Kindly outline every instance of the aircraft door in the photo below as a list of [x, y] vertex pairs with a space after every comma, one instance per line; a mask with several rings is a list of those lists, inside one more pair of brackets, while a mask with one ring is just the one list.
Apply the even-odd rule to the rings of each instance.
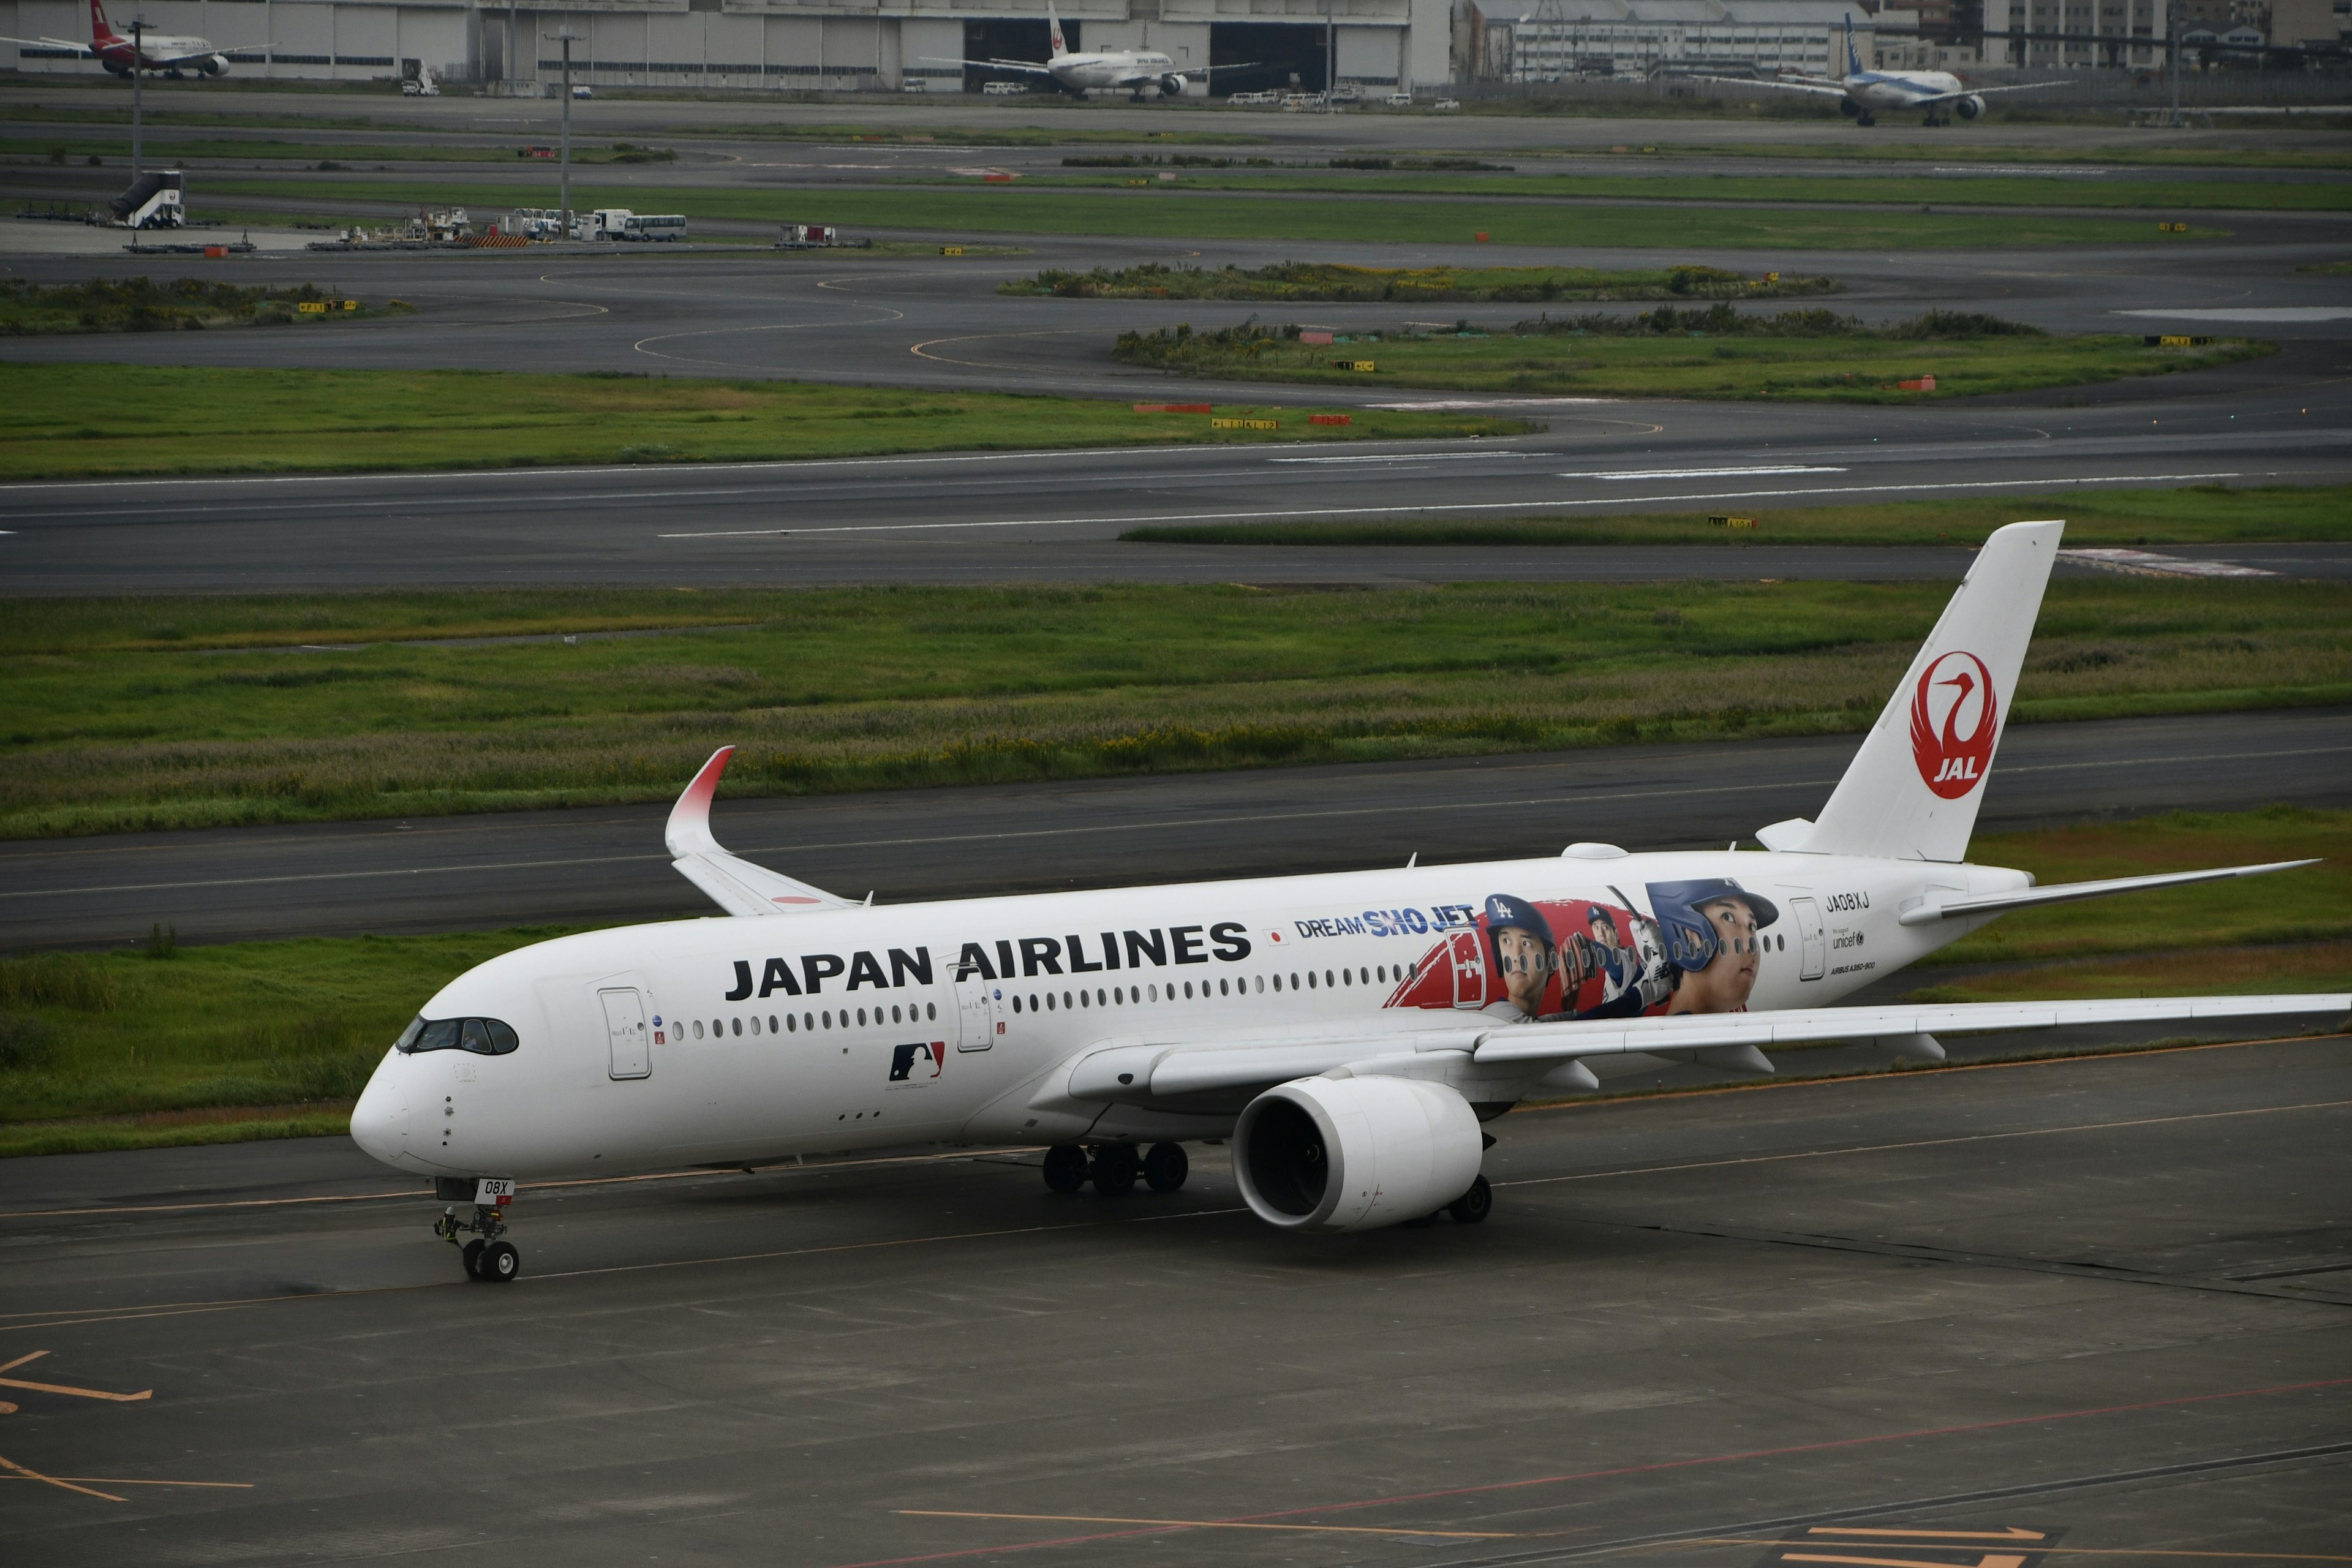
[[650, 1039], [643, 994], [634, 988], [600, 990], [599, 996], [607, 1022], [610, 1059], [609, 1075], [614, 1079], [637, 1079], [651, 1076]]
[[1823, 926], [1816, 900], [1809, 897], [1796, 897], [1788, 901], [1799, 929], [1801, 951], [1801, 979], [1809, 981], [1822, 978], [1826, 966], [1826, 943]]
[[995, 983], [979, 975], [971, 975], [955, 982], [956, 1004], [959, 1028], [958, 1047], [961, 1053], [989, 1050], [1004, 1031], [1002, 992]]
[[1462, 1009], [1478, 1009], [1486, 1005], [1487, 966], [1486, 951], [1479, 933], [1473, 930], [1454, 931], [1449, 938], [1449, 959], [1454, 979], [1454, 1006]]

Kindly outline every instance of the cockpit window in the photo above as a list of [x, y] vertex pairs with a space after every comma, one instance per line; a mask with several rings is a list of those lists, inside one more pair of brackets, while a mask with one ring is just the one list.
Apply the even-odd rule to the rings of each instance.
[[412, 1022], [396, 1042], [395, 1048], [406, 1054], [457, 1048], [482, 1055], [501, 1055], [516, 1051], [520, 1039], [510, 1026], [495, 1019], [479, 1018], [428, 1020], [421, 1016]]

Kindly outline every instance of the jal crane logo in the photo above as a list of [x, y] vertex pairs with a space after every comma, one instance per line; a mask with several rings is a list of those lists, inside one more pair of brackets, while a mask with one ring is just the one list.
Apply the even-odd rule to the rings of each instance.
[[1916, 767], [1927, 786], [1942, 799], [1957, 799], [1973, 790], [1989, 771], [1998, 731], [1998, 699], [1986, 664], [1972, 653], [1955, 651], [1938, 657], [1919, 678], [1911, 708], [1911, 736]]

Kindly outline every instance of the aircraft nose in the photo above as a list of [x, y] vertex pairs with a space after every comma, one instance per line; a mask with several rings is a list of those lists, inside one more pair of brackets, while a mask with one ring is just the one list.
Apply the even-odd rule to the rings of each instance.
[[394, 1079], [394, 1064], [387, 1063], [378, 1068], [353, 1109], [350, 1135], [366, 1153], [387, 1164], [398, 1164], [404, 1153], [410, 1110], [405, 1093]]

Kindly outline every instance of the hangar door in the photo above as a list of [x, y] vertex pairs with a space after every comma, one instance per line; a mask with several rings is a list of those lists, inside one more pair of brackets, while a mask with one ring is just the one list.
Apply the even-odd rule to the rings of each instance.
[[[963, 26], [963, 55], [969, 60], [1003, 58], [1045, 64], [1052, 56], [1049, 24], [1043, 20], [1001, 18], [966, 21]], [[987, 81], [999, 79], [1026, 83], [1033, 92], [1051, 93], [1060, 89], [1051, 78], [1016, 72], [1003, 72], [969, 65], [965, 70], [967, 90], [976, 91]], [[1082, 51], [1080, 22], [1065, 18], [1062, 25], [1066, 47], [1074, 53]]]
[[1255, 61], [1257, 68], [1227, 73], [1219, 68], [1212, 79], [1215, 94], [1270, 89], [1323, 91], [1328, 84], [1324, 27], [1319, 25], [1280, 23], [1214, 23], [1210, 27], [1210, 63], [1213, 68]]

